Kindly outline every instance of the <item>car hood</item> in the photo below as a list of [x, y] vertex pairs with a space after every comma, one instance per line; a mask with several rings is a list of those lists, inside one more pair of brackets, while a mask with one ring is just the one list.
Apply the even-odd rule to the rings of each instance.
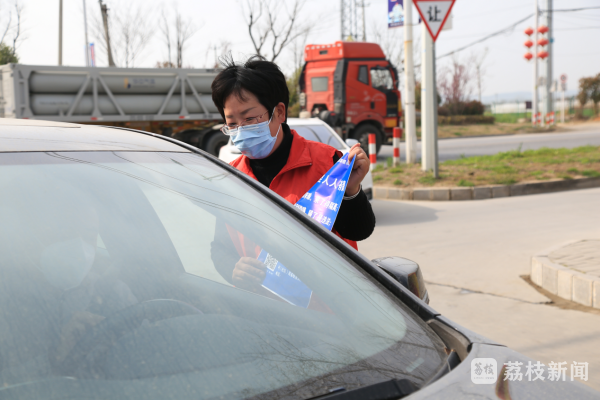
[[[465, 358], [450, 372], [409, 396], [410, 399], [495, 399], [510, 400], [535, 398], [544, 399], [600, 399], [600, 393], [576, 381], [571, 382], [568, 370], [565, 381], [548, 381], [548, 367], [544, 366], [544, 381], [538, 380], [530, 381], [526, 375], [526, 366], [530, 361], [533, 365], [538, 362], [496, 342], [469, 330], [453, 322], [442, 316], [438, 315], [434, 319], [437, 325], [443, 324], [447, 327], [461, 334], [469, 343], [469, 351]], [[472, 381], [472, 371], [478, 358], [489, 359], [494, 359], [497, 365], [495, 382], [487, 384], [477, 384]], [[521, 380], [504, 380], [505, 374], [504, 364], [510, 362], [517, 362], [522, 363], [520, 371], [523, 375]]]

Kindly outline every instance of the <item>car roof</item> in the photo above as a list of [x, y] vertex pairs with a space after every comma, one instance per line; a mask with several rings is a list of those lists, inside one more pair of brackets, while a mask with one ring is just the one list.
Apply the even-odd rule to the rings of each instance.
[[291, 126], [292, 125], [326, 125], [326, 123], [320, 119], [318, 118], [288, 118], [287, 120], [287, 124]]
[[0, 118], [0, 152], [29, 152], [62, 151], [154, 151], [189, 152], [189, 150], [168, 141], [138, 132], [125, 129], [119, 129], [90, 125], [84, 125], [50, 121], [23, 119]]

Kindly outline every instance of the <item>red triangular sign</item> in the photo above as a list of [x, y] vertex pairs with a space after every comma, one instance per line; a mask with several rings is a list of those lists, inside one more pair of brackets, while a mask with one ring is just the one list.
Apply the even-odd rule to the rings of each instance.
[[433, 40], [435, 42], [445, 23], [456, 0], [413, 0], [414, 4], [427, 28], [430, 33]]

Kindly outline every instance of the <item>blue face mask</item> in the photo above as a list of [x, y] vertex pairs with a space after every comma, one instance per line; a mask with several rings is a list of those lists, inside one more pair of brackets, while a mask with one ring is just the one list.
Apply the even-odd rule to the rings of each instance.
[[[242, 154], [251, 159], [262, 159], [267, 157], [274, 147], [281, 125], [279, 127], [275, 137], [271, 136], [269, 125], [272, 119], [272, 117], [267, 121], [252, 125], [241, 126], [237, 128], [237, 134], [231, 136], [233, 144], [239, 149]], [[274, 116], [275, 109], [273, 113]]]

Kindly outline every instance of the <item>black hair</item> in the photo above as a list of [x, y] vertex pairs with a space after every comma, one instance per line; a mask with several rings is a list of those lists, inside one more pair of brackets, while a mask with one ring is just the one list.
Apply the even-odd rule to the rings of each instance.
[[224, 69], [219, 73], [211, 84], [212, 96], [213, 101], [225, 121], [224, 110], [225, 101], [233, 94], [243, 101], [247, 100], [243, 95], [243, 90], [252, 93], [267, 110], [270, 118], [276, 105], [282, 102], [285, 106], [287, 121], [287, 112], [289, 101], [289, 91], [284, 74], [276, 64], [266, 60], [260, 56], [252, 56], [242, 65], [235, 63], [230, 55], [221, 59]]

